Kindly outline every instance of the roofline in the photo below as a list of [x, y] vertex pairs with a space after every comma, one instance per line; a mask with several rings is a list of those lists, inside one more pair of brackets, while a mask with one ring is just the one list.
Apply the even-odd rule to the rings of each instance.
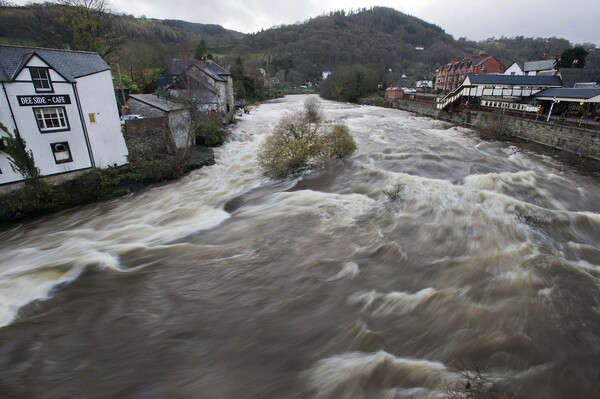
[[71, 83], [75, 83], [75, 82], [67, 78], [62, 74], [49, 62], [43, 57], [35, 51], [34, 52], [27, 54], [23, 57], [21, 62], [10, 79], [13, 81], [22, 71], [26, 66], [29, 61], [35, 56], [39, 58], [49, 67], [66, 81]]
[[[187, 75], [190, 78], [204, 87], [212, 93], [216, 95], [220, 94], [217, 88], [212, 86], [206, 82], [194, 78], [193, 76]], [[168, 86], [167, 85], [167, 89], [171, 89], [175, 83], [184, 78], [183, 73], [179, 75], [178, 75], [174, 81]], [[189, 88], [188, 88], [186, 89], [173, 89], [174, 90], [194, 90]]]
[[212, 78], [218, 81], [226, 81], [228, 80], [223, 78], [218, 74], [214, 72], [207, 67], [199, 65], [195, 63], [194, 63], [188, 67], [185, 72], [186, 72], [195, 67], [196, 68], [203, 72]]
[[109, 67], [108, 68], [94, 72], [89, 73], [87, 74], [75, 76], [75, 78], [81, 78], [93, 75], [104, 72], [108, 71], [112, 71], [112, 70], [109, 65]]
[[593, 96], [588, 98], [579, 97], [579, 98], [575, 97], [571, 97], [549, 96], [537, 96], [533, 95], [532, 97], [533, 97], [537, 100], [541, 100], [548, 101], [557, 100], [567, 102], [577, 102], [592, 103], [596, 103], [596, 101], [589, 101], [592, 99], [598, 97], [600, 101], [600, 95]]
[[51, 51], [64, 52], [72, 53], [89, 54], [95, 54], [99, 55], [99, 53], [91, 51], [72, 50], [68, 49], [62, 49], [45, 47], [31, 46], [12, 45], [0, 44], [0, 47], [20, 48], [22, 49], [43, 50]]
[[[185, 106], [183, 105], [179, 108], [168, 110], [161, 107], [156, 107], [156, 104], [154, 104], [150, 102], [138, 97], [139, 96], [149, 96], [152, 94], [130, 94], [129, 97], [141, 102], [154, 108], [156, 108], [166, 112], [170, 112], [175, 111], [188, 109], [191, 107], [189, 106]], [[180, 104], [180, 103], [173, 102], [173, 103]], [[165, 100], [163, 101], [167, 101], [169, 100]]]
[[[462, 86], [471, 86], [490, 85], [492, 84], [506, 86], [527, 86], [550, 87], [550, 88], [554, 87], [558, 88], [563, 87], [561, 83], [540, 83], [534, 82], [530, 83], [518, 82], [500, 82], [502, 81], [479, 83], [471, 83], [471, 77], [482, 78], [492, 78], [495, 76], [500, 76], [505, 78], [512, 77], [512, 79], [519, 79], [524, 80], [531, 79], [535, 80], [537, 76], [521, 75], [495, 75], [491, 74], [477, 75], [468, 74], [463, 82]], [[556, 76], [539, 76], [545, 78], [551, 78]], [[469, 84], [465, 84], [467, 80]], [[557, 77], [559, 80], [561, 79]]]

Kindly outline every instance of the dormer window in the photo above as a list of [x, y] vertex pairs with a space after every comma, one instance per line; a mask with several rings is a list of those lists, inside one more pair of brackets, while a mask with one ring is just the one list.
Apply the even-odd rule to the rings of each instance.
[[36, 92], [52, 92], [53, 90], [52, 83], [50, 79], [49, 70], [46, 68], [30, 68], [30, 72], [31, 76]]

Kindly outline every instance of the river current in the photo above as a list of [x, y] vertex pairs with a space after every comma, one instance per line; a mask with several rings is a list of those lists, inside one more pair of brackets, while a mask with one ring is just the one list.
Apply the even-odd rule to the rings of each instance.
[[501, 143], [483, 141], [471, 130], [397, 110], [322, 101], [326, 119], [345, 122], [357, 141], [358, 150], [351, 158], [293, 180], [276, 182], [263, 178], [256, 165], [256, 149], [284, 113], [301, 108], [307, 96], [291, 96], [257, 106], [239, 120], [226, 144], [215, 151], [216, 163], [175, 182], [148, 189], [126, 198], [74, 209], [0, 229], [0, 398], [414, 398], [445, 398], [445, 389], [458, 379], [455, 368], [481, 367], [499, 390], [530, 398], [600, 398], [600, 186], [598, 178], [575, 173], [550, 158]]

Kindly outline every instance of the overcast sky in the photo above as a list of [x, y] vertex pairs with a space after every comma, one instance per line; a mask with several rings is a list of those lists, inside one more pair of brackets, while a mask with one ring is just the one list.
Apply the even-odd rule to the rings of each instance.
[[[574, 0], [566, 1], [552, 0], [538, 1], [516, 0], [475, 0], [467, 2], [454, 2], [446, 0], [380, 0], [376, 1], [354, 0], [306, 0], [302, 1], [262, 0], [109, 0], [116, 11], [139, 16], [162, 19], [180, 19], [186, 21], [221, 25], [226, 28], [246, 33], [252, 33], [278, 25], [300, 22], [331, 11], [386, 6], [414, 16], [439, 26], [456, 39], [463, 37], [474, 40], [505, 36], [546, 37], [566, 38], [574, 44], [589, 42], [600, 46], [600, 0]], [[31, 0], [11, 0], [18, 5], [26, 4]]]

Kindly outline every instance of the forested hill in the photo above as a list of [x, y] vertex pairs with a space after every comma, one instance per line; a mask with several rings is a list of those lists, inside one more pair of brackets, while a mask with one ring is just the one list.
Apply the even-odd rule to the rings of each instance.
[[[221, 25], [195, 23], [176, 20], [166, 20], [152, 19], [143, 17], [139, 18], [129, 15], [111, 15], [111, 23], [119, 35], [123, 35], [126, 39], [126, 44], [140, 45], [153, 47], [156, 53], [161, 52], [169, 56], [186, 51], [190, 48], [194, 49], [200, 40], [204, 40], [206, 44], [218, 49], [223, 46], [230, 47], [237, 43], [244, 37], [243, 33], [225, 29]], [[49, 3], [33, 3], [26, 6], [3, 6], [0, 0], [0, 43], [42, 46], [65, 47], [65, 37], [62, 31], [61, 12], [65, 7], [57, 4]]]
[[[132, 77], [142, 91], [151, 91], [155, 86], [156, 76], [170, 58], [193, 58], [200, 44], [205, 55], [211, 54], [217, 62], [227, 66], [243, 65], [247, 70], [264, 69], [268, 75], [293, 85], [319, 79], [323, 71], [334, 71], [340, 68], [361, 66], [371, 70], [382, 84], [408, 85], [425, 77], [431, 79], [436, 69], [453, 58], [484, 52], [494, 55], [507, 66], [515, 60], [537, 60], [545, 54], [560, 54], [571, 45], [566, 39], [510, 37], [476, 42], [461, 38], [456, 40], [440, 27], [390, 8], [375, 7], [356, 10], [351, 12], [337, 11], [316, 17], [302, 23], [277, 27], [246, 35], [219, 26], [171, 20], [162, 20], [110, 14], [110, 26], [115, 28], [115, 34], [124, 39], [109, 56], [104, 56], [112, 65], [119, 64], [122, 70]], [[65, 35], [63, 12], [64, 6], [48, 3], [11, 6], [0, 0], [0, 43], [75, 48]], [[78, 18], [71, 18], [71, 25]]]
[[469, 41], [463, 38], [456, 40], [440, 27], [387, 7], [374, 7], [369, 9], [362, 9], [351, 12], [337, 11], [311, 19], [301, 24], [283, 26], [248, 35], [236, 49], [238, 54], [245, 55], [272, 73], [279, 69], [291, 70], [303, 76], [315, 75], [324, 70], [334, 70], [338, 67], [360, 65], [380, 71], [386, 71], [385, 79], [400, 84], [403, 74], [409, 79], [432, 78], [436, 68], [454, 58], [485, 52], [494, 55], [507, 65], [516, 60], [537, 60], [545, 54], [559, 54], [571, 45], [567, 40], [554, 38], [511, 38], [491, 39], [481, 42]]
[[325, 70], [333, 70], [340, 66], [349, 65], [361, 65], [406, 74], [416, 74], [421, 71], [430, 71], [435, 69], [435, 65], [447, 62], [449, 58], [461, 52], [453, 38], [437, 26], [389, 8], [376, 7], [371, 9], [363, 9], [350, 13], [338, 11], [311, 19], [302, 24], [288, 25], [248, 35], [237, 49], [240, 54], [253, 54], [256, 60], [263, 56], [263, 64], [270, 69], [291, 69], [303, 76], [315, 75]]

